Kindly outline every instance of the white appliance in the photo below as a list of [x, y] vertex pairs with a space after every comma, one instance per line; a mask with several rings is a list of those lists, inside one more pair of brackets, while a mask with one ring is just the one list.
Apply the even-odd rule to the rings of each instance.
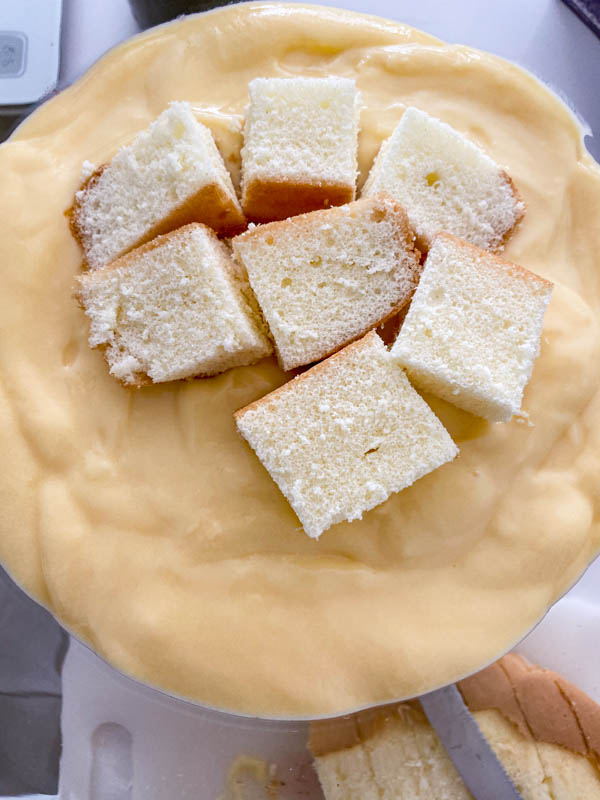
[[23, 112], [47, 96], [56, 87], [59, 73], [60, 36], [62, 7], [62, 0], [0, 0], [0, 115], [15, 115]]

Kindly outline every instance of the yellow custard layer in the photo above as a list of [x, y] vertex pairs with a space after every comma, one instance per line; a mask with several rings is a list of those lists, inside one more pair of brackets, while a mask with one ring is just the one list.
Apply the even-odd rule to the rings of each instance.
[[[562, 103], [527, 73], [498, 58], [439, 41], [396, 23], [322, 7], [257, 3], [233, 6], [153, 30], [114, 49], [72, 87], [40, 108], [0, 149], [0, 450], [4, 455], [0, 483], [0, 559], [25, 589], [54, 612], [63, 624], [118, 668], [149, 683], [212, 706], [261, 715], [314, 717], [421, 693], [485, 665], [515, 643], [578, 576], [600, 549], [599, 504], [600, 446], [600, 170], [584, 150], [578, 125]], [[557, 283], [546, 318], [541, 354], [524, 398], [528, 419], [490, 425], [435, 399], [431, 404], [460, 446], [460, 457], [353, 523], [337, 525], [315, 542], [305, 535], [285, 499], [235, 429], [232, 412], [281, 384], [286, 379], [273, 360], [208, 379], [127, 390], [110, 377], [101, 353], [87, 348], [87, 321], [70, 294], [82, 257], [64, 215], [79, 184], [82, 161], [105, 162], [174, 99], [191, 101], [214, 132], [235, 177], [239, 169], [240, 132], [249, 80], [257, 76], [331, 75], [355, 76], [364, 101], [360, 139], [361, 183], [380, 144], [410, 103], [440, 117], [478, 143], [511, 174], [527, 205], [526, 218], [506, 248], [507, 257]]]

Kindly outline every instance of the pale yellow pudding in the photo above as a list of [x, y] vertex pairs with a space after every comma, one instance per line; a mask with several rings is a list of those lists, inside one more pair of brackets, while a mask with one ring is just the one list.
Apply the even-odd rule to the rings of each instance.
[[[0, 450], [4, 455], [0, 481], [0, 559], [19, 583], [112, 664], [139, 679], [212, 706], [264, 715], [318, 716], [414, 695], [485, 665], [516, 642], [581, 573], [600, 548], [598, 517], [600, 460], [600, 171], [584, 150], [578, 125], [562, 103], [528, 74], [498, 58], [440, 42], [399, 24], [319, 7], [259, 3], [233, 6], [151, 31], [116, 48], [75, 85], [39, 109], [0, 150]], [[189, 100], [212, 130], [236, 181], [248, 82], [257, 76], [336, 75], [355, 79], [363, 101], [359, 146], [360, 186], [378, 149], [409, 105], [425, 110], [472, 139], [512, 176], [528, 212], [506, 246], [505, 257], [556, 283], [545, 319], [541, 352], [523, 400], [527, 418], [491, 425], [436, 400], [432, 406], [460, 447], [460, 457], [354, 522], [337, 525], [315, 542], [304, 535], [289, 505], [235, 428], [232, 412], [268, 393], [287, 378], [272, 359], [209, 379], [130, 390], [111, 378], [100, 353], [87, 348], [87, 320], [70, 295], [82, 258], [64, 215], [79, 185], [82, 162], [104, 163], [173, 100]]]

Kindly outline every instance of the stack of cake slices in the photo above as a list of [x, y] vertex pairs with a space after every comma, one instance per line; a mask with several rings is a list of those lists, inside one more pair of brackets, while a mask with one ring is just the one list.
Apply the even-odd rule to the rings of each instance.
[[[524, 800], [598, 800], [600, 796], [600, 706], [583, 692], [557, 673], [532, 665], [516, 654], [510, 654], [478, 673], [456, 684], [476, 722]], [[437, 735], [425, 716], [418, 700], [369, 710], [342, 718], [311, 723], [310, 744], [325, 800], [473, 800]]]
[[[84, 252], [84, 271], [77, 281], [76, 295], [90, 322], [89, 345], [103, 349], [110, 373], [129, 388], [186, 378], [207, 377], [275, 355], [283, 371], [299, 370], [284, 386], [235, 413], [236, 425], [291, 504], [308, 536], [317, 538], [334, 523], [359, 519], [363, 513], [456, 457], [458, 448], [419, 392], [426, 391], [492, 422], [507, 422], [519, 411], [539, 348], [544, 314], [553, 286], [547, 280], [497, 255], [524, 213], [524, 205], [507, 173], [467, 137], [420, 109], [408, 107], [375, 160], [360, 197], [356, 199], [360, 96], [352, 79], [330, 78], [257, 78], [250, 83], [242, 153], [241, 201], [211, 133], [186, 102], [175, 102], [106, 165], [92, 172], [75, 196], [70, 225]], [[376, 331], [391, 319], [398, 334], [389, 349]]]

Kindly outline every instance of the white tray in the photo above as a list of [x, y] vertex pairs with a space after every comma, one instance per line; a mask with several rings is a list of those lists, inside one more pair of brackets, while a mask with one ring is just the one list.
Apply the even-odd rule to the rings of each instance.
[[[241, 775], [263, 770], [281, 783], [277, 797], [281, 800], [317, 800], [322, 797], [306, 745], [309, 724], [302, 722], [277, 722], [241, 717], [205, 709], [169, 697], [121, 675], [81, 644], [73, 640], [63, 668], [63, 754], [61, 764], [60, 797], [66, 800], [156, 800], [193, 798], [197, 800], [233, 799], [236, 795], [227, 793], [228, 776], [234, 781], [236, 766], [247, 764]], [[596, 561], [577, 585], [557, 603], [533, 632], [515, 649], [532, 661], [558, 671], [600, 703], [600, 596], [600, 560]], [[248, 789], [237, 797], [262, 798], [266, 795]]]

